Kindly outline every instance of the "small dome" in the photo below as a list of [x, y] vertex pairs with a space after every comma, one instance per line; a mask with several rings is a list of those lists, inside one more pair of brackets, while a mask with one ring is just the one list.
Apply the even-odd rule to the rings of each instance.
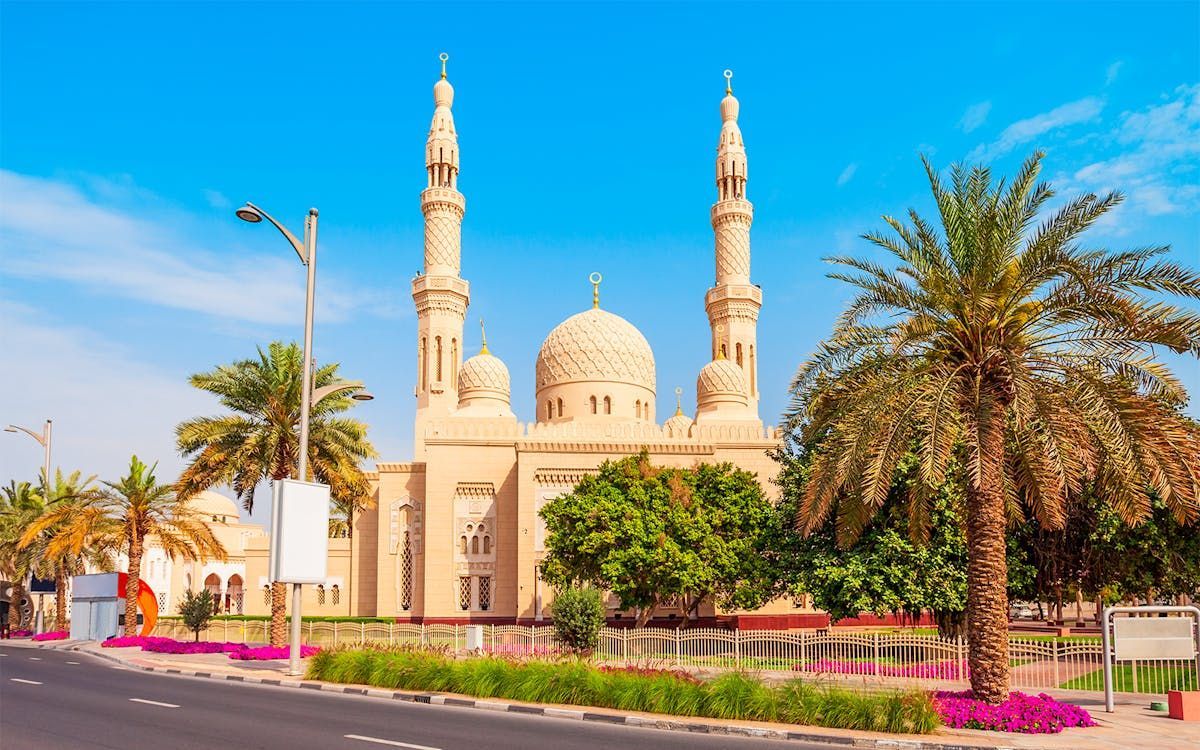
[[693, 420], [681, 411], [681, 409], [677, 409], [676, 413], [665, 421], [663, 426], [666, 430], [669, 437], [676, 438], [683, 438], [688, 436]]
[[207, 520], [213, 516], [218, 516], [229, 522], [237, 522], [240, 517], [239, 511], [233, 500], [214, 491], [206, 490], [199, 493], [188, 502], [189, 507], [202, 517], [202, 520]]
[[505, 401], [510, 399], [510, 376], [507, 367], [499, 358], [487, 353], [482, 353], [468, 359], [463, 364], [459, 374], [459, 387], [460, 399], [479, 392], [490, 392], [490, 394], [502, 394]]
[[740, 107], [740, 103], [730, 92], [721, 100], [720, 107], [721, 117], [723, 122], [736, 122], [739, 114]]
[[638, 329], [621, 317], [601, 309], [595, 308], [571, 316], [548, 334], [538, 354], [536, 365], [536, 386], [538, 391], [559, 384], [583, 381], [592, 381], [625, 383], [646, 389], [653, 393], [655, 386], [655, 363], [650, 345]]
[[747, 404], [746, 391], [746, 382], [742, 370], [738, 366], [726, 359], [718, 359], [710, 362], [701, 369], [697, 382], [697, 393], [698, 401], [709, 401], [713, 397], [721, 396], [725, 397], [732, 396], [740, 398], [742, 404]]
[[434, 86], [434, 93], [435, 105], [439, 107], [451, 107], [453, 103], [454, 90], [451, 84], [445, 78], [441, 78]]

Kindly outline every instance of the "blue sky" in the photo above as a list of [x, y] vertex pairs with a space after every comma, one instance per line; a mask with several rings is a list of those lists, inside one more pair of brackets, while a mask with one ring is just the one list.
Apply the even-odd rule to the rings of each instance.
[[[770, 422], [783, 410], [789, 376], [831, 326], [848, 293], [820, 259], [834, 253], [872, 253], [857, 235], [881, 226], [880, 214], [930, 209], [918, 152], [942, 167], [962, 159], [983, 160], [1008, 173], [1036, 146], [1047, 151], [1044, 175], [1066, 194], [1120, 187], [1129, 199], [1088, 239], [1111, 248], [1170, 243], [1177, 259], [1200, 266], [1200, 3], [1182, 3], [501, 5], [4, 3], [0, 8], [0, 345], [6, 355], [0, 421], [31, 425], [56, 419], [56, 463], [113, 478], [134, 450], [171, 478], [180, 467], [171, 429], [180, 420], [218, 408], [186, 384], [188, 374], [253, 354], [256, 343], [300, 336], [304, 271], [275, 232], [236, 221], [231, 210], [250, 198], [299, 231], [307, 207], [321, 208], [316, 355], [369, 384], [377, 399], [358, 408], [384, 460], [410, 457], [415, 319], [408, 285], [422, 258], [418, 196], [439, 51], [449, 52], [467, 206], [462, 271], [473, 285], [467, 351], [477, 347], [477, 317], [487, 318], [490, 347], [512, 371], [514, 409], [532, 420], [533, 366], [539, 344], [553, 325], [590, 304], [589, 271], [604, 273], [603, 306], [639, 326], [657, 354], [660, 421], [670, 415], [673, 389], [682, 385], [687, 410], [708, 348], [703, 296], [712, 279], [712, 236], [708, 220], [723, 68], [732, 68], [750, 160], [749, 196], [756, 206], [752, 274], [766, 294], [759, 332], [763, 416]], [[41, 457], [33, 441], [8, 434], [0, 444], [0, 481], [33, 476]], [[1192, 388], [1200, 387], [1196, 360], [1171, 359]]]

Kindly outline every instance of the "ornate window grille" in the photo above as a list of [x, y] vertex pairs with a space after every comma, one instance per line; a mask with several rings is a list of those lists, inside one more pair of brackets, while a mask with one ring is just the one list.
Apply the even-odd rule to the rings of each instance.
[[264, 605], [271, 605], [271, 590], [269, 585], [263, 587], [263, 599]]
[[460, 610], [465, 611], [470, 610], [471, 600], [471, 576], [459, 576], [459, 604]]
[[324, 605], [326, 602], [326, 591], [323, 585], [318, 584], [317, 589], [317, 601], [318, 605]]
[[480, 577], [478, 581], [479, 589], [479, 610], [487, 611], [491, 609], [491, 577]]
[[331, 600], [333, 605], [338, 605], [340, 601], [340, 587], [338, 584], [334, 584], [331, 589]]
[[413, 559], [410, 535], [406, 530], [401, 555], [401, 610], [411, 612], [413, 595]]

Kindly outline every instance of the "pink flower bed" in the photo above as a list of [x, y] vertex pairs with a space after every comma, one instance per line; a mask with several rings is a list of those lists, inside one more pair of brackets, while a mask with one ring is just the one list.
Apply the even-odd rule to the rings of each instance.
[[32, 641], [43, 641], [64, 640], [69, 637], [69, 631], [49, 631], [32, 636]]
[[[140, 647], [145, 651], [160, 653], [177, 654], [225, 653], [232, 659], [257, 661], [289, 658], [290, 652], [289, 647], [251, 647], [242, 643], [199, 642], [179, 641], [170, 638], [149, 636], [122, 636], [106, 640], [100, 645], [107, 648]], [[321, 650], [318, 646], [301, 646], [301, 658], [307, 658]]]
[[[277, 659], [285, 659], [290, 657], [290, 647], [284, 646], [278, 647], [266, 646], [253, 648], [244, 646], [241, 649], [229, 652], [229, 658], [237, 660], [253, 660], [257, 661]], [[320, 647], [301, 645], [301, 657], [306, 658], [314, 655], [321, 650]]]
[[10, 632], [10, 637], [15, 638], [28, 637], [32, 635], [32, 631], [25, 629], [18, 629]]
[[1044, 693], [1033, 696], [1018, 692], [1011, 692], [1008, 701], [998, 705], [993, 705], [974, 699], [969, 691], [955, 692], [939, 691], [934, 694], [934, 701], [945, 725], [950, 727], [989, 730], [1020, 733], [1060, 733], [1064, 728], [1095, 726], [1095, 722], [1086, 710], [1074, 705], [1060, 702]]
[[792, 670], [831, 674], [874, 675], [890, 677], [950, 680], [966, 679], [969, 675], [969, 670], [966, 665], [953, 660], [937, 662], [900, 665], [886, 664], [877, 665], [871, 662], [861, 662], [824, 659], [812, 662], [794, 665]]

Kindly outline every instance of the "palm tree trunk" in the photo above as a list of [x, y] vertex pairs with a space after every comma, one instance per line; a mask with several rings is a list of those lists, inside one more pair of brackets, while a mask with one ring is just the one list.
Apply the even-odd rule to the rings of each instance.
[[270, 646], [283, 646], [288, 644], [286, 613], [287, 586], [284, 582], [274, 581], [271, 585], [271, 609], [270, 634]]
[[25, 598], [24, 586], [18, 582], [13, 582], [11, 592], [12, 590], [8, 615], [9, 619], [9, 629], [10, 633], [17, 630], [21, 627], [21, 613], [20, 602]]
[[124, 635], [129, 636], [136, 636], [138, 630], [137, 617], [138, 599], [140, 576], [140, 565], [143, 552], [141, 540], [135, 535], [131, 542], [128, 556], [127, 577], [125, 592], [125, 618]]
[[67, 567], [65, 563], [60, 562], [57, 568], [55, 582], [55, 630], [64, 632], [67, 628], [66, 607], [66, 587]]
[[968, 550], [967, 591], [968, 598], [967, 619], [969, 646], [968, 658], [972, 691], [976, 698], [994, 704], [1007, 700], [1009, 689], [1009, 662], [1005, 502], [1002, 494], [1003, 424], [999, 410], [989, 411], [977, 427], [978, 443], [971, 448], [977, 452], [978, 471], [967, 484], [966, 533]]

